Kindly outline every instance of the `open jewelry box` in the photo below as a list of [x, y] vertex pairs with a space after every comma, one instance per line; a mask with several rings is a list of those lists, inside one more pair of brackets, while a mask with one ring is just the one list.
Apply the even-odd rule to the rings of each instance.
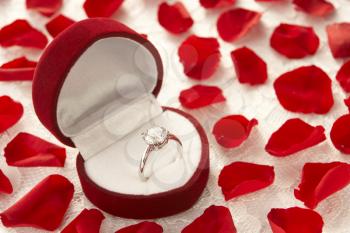
[[[78, 22], [57, 36], [44, 52], [38, 64], [33, 83], [33, 101], [36, 112], [43, 125], [64, 144], [78, 148], [80, 152], [77, 158], [77, 169], [83, 190], [89, 200], [99, 208], [111, 214], [122, 217], [141, 219], [165, 217], [191, 208], [201, 195], [207, 183], [209, 172], [209, 151], [208, 140], [202, 127], [192, 116], [178, 109], [160, 106], [156, 98], [161, 88], [163, 76], [163, 65], [157, 49], [144, 37], [119, 22], [108, 19], [96, 18]], [[152, 152], [149, 162], [153, 165], [146, 171], [151, 177], [146, 181], [141, 180], [138, 173], [140, 159], [147, 146], [140, 134], [153, 126], [162, 126], [178, 137], [183, 145], [183, 154], [179, 157], [176, 143], [170, 141], [163, 149]]]

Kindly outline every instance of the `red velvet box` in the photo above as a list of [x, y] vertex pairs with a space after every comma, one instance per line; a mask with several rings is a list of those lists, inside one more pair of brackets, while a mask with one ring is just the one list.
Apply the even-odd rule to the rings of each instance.
[[[77, 158], [77, 169], [83, 190], [89, 200], [101, 209], [116, 216], [139, 219], [156, 218], [172, 215], [191, 208], [201, 195], [207, 183], [209, 172], [209, 151], [208, 140], [202, 127], [192, 116], [178, 109], [159, 106], [156, 98], [161, 88], [163, 77], [163, 68], [161, 58], [156, 48], [144, 37], [124, 25], [113, 20], [96, 18], [85, 20], [75, 24], [56, 37], [43, 54], [38, 64], [33, 83], [33, 101], [36, 113], [43, 124], [64, 144], [78, 148], [80, 152]], [[142, 140], [141, 132], [154, 125], [162, 126], [179, 137], [183, 144], [183, 154], [180, 158], [175, 143], [171, 142], [164, 148], [153, 153], [149, 162], [153, 165], [147, 171], [150, 177], [147, 181], [142, 181], [138, 174], [139, 161], [147, 145]]]

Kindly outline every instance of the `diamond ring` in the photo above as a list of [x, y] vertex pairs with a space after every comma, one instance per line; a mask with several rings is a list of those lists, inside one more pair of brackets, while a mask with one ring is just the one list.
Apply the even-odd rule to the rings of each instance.
[[147, 147], [141, 159], [139, 168], [139, 172], [140, 178], [144, 181], [148, 180], [149, 176], [148, 178], [144, 173], [145, 167], [148, 159], [151, 153], [154, 151], [162, 149], [171, 139], [177, 143], [179, 152], [181, 152], [182, 155], [182, 144], [178, 137], [172, 134], [166, 129], [164, 127], [156, 126], [155, 127], [149, 128], [146, 132], [142, 133], [142, 137], [145, 142], [147, 145]]

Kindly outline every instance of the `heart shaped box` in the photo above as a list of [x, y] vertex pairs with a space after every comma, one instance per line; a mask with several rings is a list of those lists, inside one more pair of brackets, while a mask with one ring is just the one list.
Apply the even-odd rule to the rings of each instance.
[[[200, 124], [190, 115], [180, 110], [168, 107], [161, 107], [156, 99], [161, 87], [163, 76], [163, 67], [161, 58], [157, 50], [146, 38], [122, 24], [113, 20], [97, 18], [82, 21], [73, 25], [56, 37], [43, 54], [38, 64], [33, 82], [33, 101], [35, 110], [42, 124], [64, 144], [79, 149], [76, 165], [81, 184], [86, 197], [99, 208], [111, 214], [125, 218], [144, 219], [164, 217], [184, 211], [192, 207], [200, 197], [207, 183], [209, 172], [209, 147], [206, 135]], [[183, 155], [181, 156], [175, 142], [171, 141], [162, 149], [152, 153], [146, 173], [151, 177], [146, 181], [141, 180], [138, 173], [140, 159], [147, 146], [140, 133], [155, 125], [162, 126], [177, 136], [183, 142]]]

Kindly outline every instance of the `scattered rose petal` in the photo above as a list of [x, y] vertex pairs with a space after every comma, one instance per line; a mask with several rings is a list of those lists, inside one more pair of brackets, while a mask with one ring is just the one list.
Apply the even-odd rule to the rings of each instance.
[[350, 113], [346, 115], [342, 116], [338, 119], [334, 123], [330, 134], [333, 145], [341, 152], [346, 154], [350, 154]]
[[347, 107], [348, 107], [348, 108], [350, 112], [350, 97], [346, 99], [345, 98], [344, 102]]
[[349, 93], [350, 91], [350, 61], [344, 63], [338, 72], [336, 78], [340, 85], [343, 89], [344, 91]]
[[273, 133], [268, 142], [265, 148], [266, 151], [272, 155], [279, 157], [284, 157], [295, 153], [316, 145], [326, 140], [325, 131], [324, 127], [320, 126], [312, 126], [297, 118], [286, 121], [277, 131]]
[[173, 4], [168, 4], [167, 2], [163, 2], [159, 7], [158, 14], [158, 20], [161, 26], [162, 26], [171, 33], [178, 34], [185, 32], [192, 26], [194, 22], [186, 8], [181, 2], [176, 2]]
[[282, 23], [275, 29], [271, 37], [270, 42], [271, 47], [281, 54], [289, 58], [303, 58], [307, 56], [315, 54], [318, 49], [320, 41], [317, 35], [314, 31], [312, 27], [308, 27], [296, 25], [286, 24]]
[[212, 76], [215, 72], [219, 64], [221, 56], [219, 49], [219, 44], [216, 38], [207, 38], [199, 37], [192, 35], [183, 42], [179, 48], [178, 53], [180, 61], [183, 65], [185, 74], [189, 77], [196, 80], [202, 80], [207, 79]]
[[316, 66], [312, 65], [313, 66], [304, 66], [288, 72], [280, 76], [274, 83], [274, 88], [280, 104], [287, 110], [294, 112], [323, 114], [328, 113], [333, 106], [334, 102], [332, 91], [332, 81], [324, 71]]
[[316, 208], [319, 203], [326, 198], [347, 186], [350, 182], [350, 165], [346, 163], [338, 162], [334, 162], [330, 163], [306, 163], [303, 168], [302, 176], [302, 180], [297, 189], [294, 190], [294, 194], [297, 199], [302, 201], [307, 207], [312, 209]]
[[23, 114], [23, 107], [20, 103], [16, 102], [9, 97], [7, 96], [1, 96], [0, 99], [0, 133], [2, 133], [15, 124], [20, 120]]
[[328, 43], [334, 58], [343, 58], [350, 57], [350, 23], [335, 23], [327, 26]]
[[267, 66], [264, 60], [261, 59], [255, 52], [250, 49], [246, 47], [242, 47], [231, 52], [231, 57], [234, 64], [237, 76], [240, 83], [247, 83], [253, 85], [262, 84], [266, 82], [268, 76], [267, 71]]
[[17, 20], [12, 23], [4, 27], [0, 31], [0, 45], [4, 47], [19, 46], [34, 48], [41, 49], [45, 48], [48, 42], [46, 36], [41, 32], [34, 28], [25, 20]]
[[226, 148], [233, 148], [237, 147], [243, 143], [249, 136], [251, 131], [258, 123], [257, 119], [247, 120], [243, 115], [230, 115], [220, 119], [220, 120], [216, 122], [213, 129], [213, 133], [215, 137], [217, 142], [222, 146]]
[[225, 167], [224, 167], [220, 174], [218, 183], [221, 188], [224, 195], [226, 201], [239, 196], [250, 193], [254, 192], [267, 187], [271, 185], [274, 181], [275, 174], [274, 173], [274, 169], [272, 166], [260, 165], [251, 163], [239, 162], [235, 162]]
[[105, 217], [104, 216], [100, 211], [96, 209], [92, 209], [88, 210], [89, 209], [84, 209], [72, 222], [61, 231], [61, 233], [99, 233], [100, 231], [101, 224]]
[[205, 8], [209, 9], [212, 8], [216, 8], [232, 6], [236, 1], [237, 0], [200, 0], [200, 4]]
[[314, 211], [309, 209], [305, 209], [297, 207], [285, 209], [271, 209], [268, 215], [268, 219], [273, 233], [322, 233], [322, 229], [324, 224], [321, 215]]
[[59, 15], [57, 16], [51, 20], [46, 24], [46, 28], [52, 37], [56, 37], [57, 35], [68, 27], [75, 23], [75, 21], [63, 15]]
[[23, 167], [36, 167], [40, 166], [51, 167], [63, 167], [65, 162], [66, 157], [66, 153], [65, 148], [60, 147], [33, 135], [26, 133], [19, 133], [6, 147], [4, 150], [4, 156], [8, 165], [12, 166]]
[[122, 4], [124, 0], [86, 0], [83, 7], [88, 17], [92, 18], [95, 17], [109, 17], [113, 15], [120, 7]]
[[62, 0], [26, 0], [26, 5], [27, 9], [32, 9], [39, 12], [40, 13], [45, 16], [47, 16], [49, 17], [56, 13], [62, 6]]
[[237, 233], [230, 210], [226, 207], [222, 206], [215, 206], [213, 205], [206, 209], [202, 215], [196, 219], [182, 230], [182, 233]]
[[13, 192], [13, 188], [11, 183], [8, 177], [0, 170], [0, 193], [11, 194]]
[[64, 177], [60, 175], [51, 175], [46, 178], [37, 185], [27, 194], [8, 209], [0, 214], [1, 220], [5, 227], [33, 227], [50, 231], [56, 230], [60, 225], [72, 199], [74, 191], [74, 187], [72, 183]]
[[138, 224], [126, 227], [115, 232], [116, 233], [161, 233], [163, 232], [163, 228], [159, 225], [157, 223], [151, 222], [145, 221], [147, 222], [142, 222]]
[[231, 42], [236, 40], [242, 37], [252, 28], [259, 22], [261, 17], [261, 13], [241, 8], [235, 8], [237, 9], [230, 10], [221, 14], [218, 20], [217, 25], [218, 32], [220, 36], [224, 41]]
[[333, 4], [327, 1], [323, 0], [293, 0], [293, 2], [297, 7], [297, 9], [305, 12], [311, 15], [318, 16], [325, 16], [330, 14], [333, 13], [334, 9], [334, 8]]
[[182, 91], [180, 94], [179, 100], [182, 105], [186, 108], [191, 109], [195, 109], [204, 107], [213, 104], [221, 102], [223, 102], [226, 100], [222, 93], [222, 91], [220, 88], [213, 86], [196, 85], [188, 89]]
[[0, 81], [30, 81], [34, 78], [33, 77], [37, 63], [32, 61], [30, 61], [25, 57], [20, 57], [18, 58], [13, 60], [0, 66]]

